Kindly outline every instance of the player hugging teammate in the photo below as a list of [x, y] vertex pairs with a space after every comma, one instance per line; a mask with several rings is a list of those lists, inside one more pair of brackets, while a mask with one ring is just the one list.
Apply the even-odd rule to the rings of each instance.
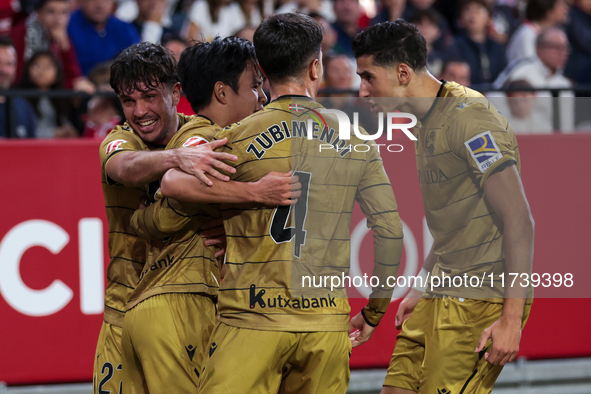
[[[402, 227], [394, 195], [378, 149], [359, 152], [348, 149], [318, 150], [321, 139], [308, 139], [303, 129], [294, 130], [323, 108], [315, 99], [322, 77], [322, 26], [303, 14], [281, 14], [266, 18], [254, 34], [254, 44], [237, 38], [216, 39], [210, 43], [198, 43], [183, 52], [177, 69], [170, 54], [155, 44], [140, 44], [129, 48], [113, 63], [111, 81], [123, 104], [128, 123], [113, 130], [101, 146], [104, 191], [110, 230], [109, 245], [111, 258], [105, 302], [105, 319], [97, 347], [94, 392], [129, 393], [345, 393], [348, 385], [350, 349], [369, 340], [391, 301], [392, 288], [374, 288], [366, 306], [352, 318], [344, 289], [309, 291], [297, 286], [303, 275], [341, 275], [349, 272], [351, 210], [357, 200], [374, 234], [374, 277], [396, 277], [402, 249]], [[444, 185], [421, 184], [427, 220], [436, 241], [423, 266], [425, 272], [477, 273], [482, 270], [526, 272], [532, 268], [533, 223], [519, 177], [519, 154], [512, 129], [481, 95], [454, 83], [437, 81], [426, 71], [426, 42], [412, 25], [400, 20], [368, 28], [355, 39], [354, 48], [362, 83], [360, 94], [370, 98], [381, 110], [412, 112], [421, 121], [415, 131], [418, 170], [441, 169], [456, 180]], [[418, 301], [424, 291], [415, 289], [401, 304], [396, 321], [402, 325], [383, 393], [488, 393], [504, 364], [516, 356], [521, 330], [529, 312], [525, 291], [493, 288], [495, 298], [461, 297], [446, 288]], [[176, 114], [180, 82], [197, 117]], [[317, 131], [326, 134], [339, 129], [336, 117], [326, 116]], [[269, 79], [271, 100], [264, 109], [263, 76]], [[378, 97], [401, 97], [400, 105], [382, 104]], [[354, 136], [346, 143], [375, 145]], [[151, 205], [140, 203], [147, 192]]]

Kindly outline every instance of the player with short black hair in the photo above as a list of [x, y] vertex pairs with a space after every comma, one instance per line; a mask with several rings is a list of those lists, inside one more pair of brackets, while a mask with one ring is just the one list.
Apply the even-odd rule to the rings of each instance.
[[216, 83], [221, 82], [229, 86], [234, 92], [238, 93], [240, 77], [247, 67], [256, 67], [259, 74], [256, 55], [252, 44], [248, 41], [234, 37], [229, 37], [224, 39], [216, 38], [210, 43], [206, 42], [199, 42], [183, 51], [179, 64], [179, 75], [183, 89], [193, 110], [198, 113], [212, 102], [212, 94]]
[[[360, 96], [367, 98], [375, 111], [391, 112], [398, 110], [414, 114], [421, 123], [414, 129], [417, 166], [427, 222], [435, 242], [424, 263], [421, 277], [431, 274], [431, 289], [423, 296], [426, 287], [414, 289], [400, 305], [396, 318], [397, 327], [402, 328], [397, 340], [382, 394], [423, 393], [489, 393], [504, 364], [513, 361], [517, 354], [522, 328], [529, 314], [532, 292], [520, 286], [503, 286], [501, 275], [531, 273], [534, 225], [519, 174], [520, 156], [514, 133], [504, 117], [479, 93], [453, 82], [436, 80], [424, 66], [426, 49], [415, 28], [404, 20], [374, 25], [359, 34], [354, 40], [353, 47], [357, 61], [357, 72], [361, 77]], [[471, 280], [458, 286], [455, 278], [489, 277], [487, 284], [479, 287]], [[389, 59], [385, 54], [394, 53]]]
[[[322, 106], [314, 101], [322, 76], [322, 27], [310, 17], [299, 14], [281, 14], [266, 18], [255, 33], [254, 42], [260, 66], [270, 83], [272, 101], [262, 110], [221, 131], [215, 137], [229, 139], [223, 151], [230, 151], [239, 157], [232, 179], [253, 182], [271, 170], [286, 172], [292, 170], [302, 186], [301, 195], [293, 207], [221, 204], [221, 210], [227, 235], [226, 272], [218, 298], [218, 322], [213, 333], [200, 385], [200, 393], [346, 393], [349, 377], [350, 348], [368, 341], [389, 305], [393, 288], [375, 287], [366, 307], [350, 320], [350, 309], [345, 288], [302, 289], [302, 275], [346, 275], [349, 270], [351, 217], [354, 201], [358, 201], [374, 233], [375, 256], [374, 275], [381, 277], [396, 276], [402, 247], [402, 228], [391, 186], [375, 144], [371, 141], [365, 141], [372, 149], [369, 153], [355, 151], [337, 136], [338, 124], [335, 117], [326, 116], [327, 122], [317, 130], [322, 139], [306, 139], [306, 118], [314, 111], [323, 111]], [[181, 185], [190, 186], [172, 170], [162, 180], [162, 193], [171, 197], [196, 202], [208, 200], [206, 189], [194, 187], [190, 197], [183, 193]], [[330, 149], [318, 152], [322, 140]], [[361, 143], [355, 136], [350, 142]]]
[[[222, 237], [223, 229], [216, 220], [220, 215], [217, 205], [203, 204], [182, 205], [158, 192], [153, 203], [144, 209], [138, 209], [131, 217], [131, 226], [138, 235], [150, 241], [147, 260], [141, 271], [138, 284], [129, 296], [122, 336], [123, 355], [126, 367], [124, 371], [124, 391], [133, 393], [192, 392], [197, 390], [210, 335], [216, 319], [216, 298], [220, 281], [223, 251], [211, 246], [222, 242], [221, 238], [205, 241], [202, 235], [208, 233]], [[262, 91], [262, 76], [257, 66], [252, 43], [236, 38], [216, 39], [210, 43], [198, 43], [184, 51], [179, 64], [182, 82], [191, 80], [188, 90], [191, 98], [195, 97], [193, 89], [201, 89], [201, 100], [209, 94], [209, 104], [205, 105], [191, 101], [192, 106], [199, 108], [199, 114], [183, 125], [167, 144], [165, 151], [179, 149], [193, 149], [209, 142], [220, 129], [261, 109], [267, 98]], [[290, 198], [282, 196], [291, 193], [291, 177], [287, 174], [271, 173], [256, 182], [225, 182], [214, 179], [210, 188], [195, 177], [183, 173], [207, 189], [207, 196], [217, 202], [234, 203], [291, 204]], [[230, 77], [203, 63], [216, 56], [219, 60], [214, 66], [225, 64]], [[226, 81], [234, 81], [233, 86]]]

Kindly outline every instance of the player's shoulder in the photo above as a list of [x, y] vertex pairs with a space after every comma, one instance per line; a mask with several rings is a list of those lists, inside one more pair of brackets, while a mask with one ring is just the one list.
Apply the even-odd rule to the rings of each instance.
[[211, 120], [203, 116], [190, 116], [173, 137], [167, 146], [168, 149], [183, 147], [194, 147], [208, 142], [214, 139], [215, 136], [221, 128]]
[[496, 109], [484, 95], [477, 91], [454, 82], [446, 82], [441, 97], [443, 100], [441, 112], [446, 119], [447, 124], [453, 124], [457, 127], [463, 125], [474, 125], [480, 121], [488, 122], [492, 121], [495, 122], [500, 121], [500, 115]]
[[135, 149], [140, 150], [145, 145], [144, 143], [127, 122], [120, 125], [115, 126], [107, 135], [100, 145], [100, 151], [106, 155], [124, 146], [129, 148], [133, 147]]
[[216, 136], [217, 139], [228, 138], [228, 143], [237, 143], [255, 136], [266, 130], [272, 125], [286, 118], [289, 118], [289, 114], [285, 114], [281, 115], [276, 106], [271, 103], [263, 109], [239, 121], [229, 125], [220, 131]]

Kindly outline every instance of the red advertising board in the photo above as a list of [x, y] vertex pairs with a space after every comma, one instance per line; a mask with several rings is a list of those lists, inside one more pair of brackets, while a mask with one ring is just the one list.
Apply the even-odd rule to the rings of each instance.
[[[0, 196], [0, 380], [12, 384], [91, 381], [93, 357], [102, 318], [102, 308], [106, 266], [108, 262], [106, 220], [101, 187], [97, 141], [2, 141], [0, 145], [0, 164], [4, 181]], [[536, 223], [535, 273], [573, 273], [575, 284], [584, 284], [591, 272], [584, 246], [589, 233], [591, 185], [591, 170], [584, 159], [591, 145], [591, 135], [519, 136], [522, 159], [522, 178]], [[591, 342], [588, 338], [591, 289], [576, 285], [571, 288], [537, 289], [536, 300], [521, 345], [521, 356], [532, 358], [591, 356]], [[385, 166], [391, 180], [405, 227], [405, 245], [401, 273], [415, 274], [421, 264], [429, 237], [423, 222], [424, 218], [411, 140], [399, 140], [405, 149], [399, 153], [383, 153]], [[389, 361], [397, 332], [394, 327], [395, 301], [371, 341], [354, 350], [351, 364], [353, 368], [385, 367]], [[354, 215], [352, 246], [352, 264], [361, 272], [371, 273], [372, 251], [371, 233], [365, 230], [362, 214], [358, 211]], [[366, 301], [361, 298], [351, 300], [353, 313], [357, 313]]]

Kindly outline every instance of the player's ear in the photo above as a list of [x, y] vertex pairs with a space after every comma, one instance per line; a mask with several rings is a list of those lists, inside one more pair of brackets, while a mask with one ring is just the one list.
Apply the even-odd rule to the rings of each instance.
[[412, 76], [412, 69], [408, 65], [404, 63], [400, 63], [397, 67], [396, 69], [398, 77], [399, 84], [402, 86], [406, 86], [410, 83]]
[[173, 106], [177, 106], [179, 104], [181, 93], [181, 86], [179, 82], [178, 82], [174, 84], [172, 88], [172, 100]]
[[309, 74], [310, 80], [314, 81], [318, 80], [322, 78], [323, 69], [322, 68], [322, 63], [318, 60], [320, 59], [314, 59], [314, 61], [310, 64], [309, 69]]
[[223, 82], [220, 81], [216, 82], [214, 86], [214, 90], [213, 94], [215, 99], [222, 104], [227, 104], [228, 102], [228, 93], [227, 91], [230, 87], [226, 85]]

